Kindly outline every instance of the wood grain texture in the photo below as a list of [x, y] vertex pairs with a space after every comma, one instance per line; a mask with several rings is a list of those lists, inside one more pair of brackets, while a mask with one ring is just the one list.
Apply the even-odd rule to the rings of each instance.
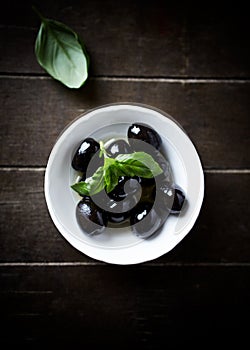
[[242, 346], [247, 339], [250, 309], [249, 299], [250, 267], [193, 267], [145, 267], [141, 266], [131, 267], [100, 266], [98, 267], [74, 267], [0, 268], [1, 288], [0, 297], [1, 313], [4, 320], [1, 329], [1, 343], [5, 345], [24, 345], [37, 348], [47, 345], [65, 348], [73, 345], [91, 346], [93, 349], [106, 346], [125, 349], [134, 346], [145, 349], [160, 349], [164, 343], [174, 349], [191, 343], [193, 348], [210, 348], [215, 344], [219, 346]]
[[[250, 306], [249, 299], [250, 281], [249, 172], [220, 172], [223, 169], [250, 169], [249, 149], [250, 71], [249, 12], [241, 3], [233, 4], [223, 2], [194, 4], [160, 0], [135, 0], [120, 1], [85, 0], [25, 1], [9, 0], [0, 5], [0, 101], [1, 105], [0, 128], [0, 292], [1, 326], [0, 335], [2, 348], [22, 347], [34, 349], [56, 348], [63, 349], [85, 348], [96, 349], [185, 349], [244, 348], [249, 341]], [[185, 128], [198, 150], [204, 167], [220, 171], [205, 173], [205, 197], [201, 212], [192, 230], [172, 251], [153, 261], [133, 266], [115, 266], [92, 259], [73, 248], [56, 229], [49, 215], [44, 198], [44, 169], [50, 152], [56, 139], [65, 126], [82, 112], [104, 104], [124, 101], [144, 103], [157, 107], [170, 114]], [[90, 78], [84, 87], [78, 90], [70, 90], [50, 78], [37, 63], [34, 53], [34, 45], [40, 22], [30, 8], [34, 3], [45, 16], [64, 22], [78, 33], [85, 43], [91, 59]]]
[[[156, 263], [181, 263], [249, 263], [250, 240], [249, 233], [249, 206], [250, 174], [206, 174], [206, 185], [205, 198], [199, 218], [190, 233], [169, 253], [155, 260]], [[43, 191], [43, 185], [44, 173], [39, 171], [12, 171], [1, 171], [1, 222], [0, 226], [1, 236], [0, 245], [2, 262], [15, 262], [72, 261], [93, 262], [94, 260], [79, 252], [66, 241], [55, 228], [49, 216], [46, 206]]]
[[16, 77], [18, 78], [1, 78], [0, 83], [0, 98], [2, 105], [1, 127], [0, 131], [2, 151], [0, 157], [0, 164], [41, 166], [45, 166], [50, 152], [58, 136], [66, 125], [85, 110], [105, 104], [124, 101], [141, 103], [145, 103], [159, 108], [173, 116], [185, 129], [197, 148], [204, 166], [210, 168], [250, 168], [250, 155], [246, 150], [250, 149], [249, 128], [250, 94], [250, 83], [239, 84], [235, 83], [171, 83], [155, 81], [142, 81], [95, 79], [90, 79], [84, 87], [77, 91], [67, 89], [59, 83], [49, 79]]
[[[217, 2], [216, 7], [212, 5], [197, 4], [193, 5], [189, 2], [185, 5], [178, 2], [169, 2], [160, 0], [152, 1], [131, 0], [120, 2], [110, 0], [105, 2], [97, 0], [75, 1], [50, 1], [46, 0], [36, 5], [45, 16], [56, 19], [63, 22], [79, 33], [85, 43], [91, 58], [91, 75], [146, 76], [164, 77], [168, 76], [235, 77], [250, 77], [250, 53], [248, 21], [248, 11], [242, 6], [225, 6]], [[34, 43], [39, 26], [39, 21], [31, 8], [33, 1], [20, 2], [16, 1], [8, 1], [3, 8], [0, 15], [1, 31], [0, 50], [6, 54], [0, 58], [0, 72], [37, 73], [44, 72], [37, 63], [34, 54]]]

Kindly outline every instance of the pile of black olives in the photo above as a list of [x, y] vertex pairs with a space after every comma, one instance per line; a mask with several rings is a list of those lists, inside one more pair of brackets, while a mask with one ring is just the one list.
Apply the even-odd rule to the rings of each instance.
[[[127, 222], [130, 226], [133, 233], [139, 237], [146, 238], [152, 235], [160, 228], [167, 218], [169, 214], [179, 214], [183, 206], [185, 196], [182, 189], [173, 182], [168, 161], [164, 158], [160, 152], [162, 141], [160, 135], [152, 128], [145, 124], [134, 123], [127, 129], [127, 141], [120, 139], [114, 141], [105, 149], [110, 157], [115, 157], [120, 154], [129, 154], [134, 152], [143, 151], [149, 153], [160, 166], [164, 172], [154, 178], [145, 178], [137, 176], [130, 177], [126, 176], [120, 176], [118, 184], [112, 191], [107, 194], [105, 189], [91, 197], [84, 195], [77, 205], [76, 212], [77, 221], [84, 231], [90, 235], [94, 235], [102, 233], [108, 225], [120, 225]], [[90, 172], [94, 173], [97, 168], [103, 164], [103, 159], [99, 157], [94, 157], [95, 162], [89, 162], [92, 158], [100, 149], [100, 144], [92, 138], [86, 138], [80, 145], [74, 155], [72, 161], [72, 167], [77, 171], [81, 173], [81, 181], [85, 181], [89, 163], [93, 163], [92, 168]]]

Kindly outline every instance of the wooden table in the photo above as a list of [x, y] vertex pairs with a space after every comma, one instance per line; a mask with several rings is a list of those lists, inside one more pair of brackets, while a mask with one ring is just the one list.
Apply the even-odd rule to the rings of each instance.
[[[127, 349], [132, 346], [156, 349], [163, 343], [163, 348], [175, 348], [189, 343], [200, 348], [231, 345], [239, 346], [249, 331], [250, 311], [250, 264], [249, 189], [250, 161], [249, 157], [250, 69], [249, 21], [248, 11], [238, 4], [234, 6], [190, 5], [184, 6], [163, 1], [101, 1], [95, 0], [73, 1], [69, 0], [36, 2], [38, 9], [46, 16], [63, 22], [79, 33], [85, 43], [91, 58], [90, 78], [80, 90], [70, 90], [47, 75], [37, 63], [34, 53], [34, 43], [40, 22], [31, 9], [32, 2], [8, 0], [1, 11], [1, 56], [0, 60], [1, 140], [1, 261], [0, 265], [1, 283], [1, 344], [5, 350], [11, 345], [25, 345], [36, 349], [40, 346], [57, 345], [60, 349], [78, 345], [101, 349], [106, 346]], [[198, 149], [205, 172], [205, 198], [200, 215], [194, 227], [184, 240], [169, 253], [151, 262], [130, 266], [116, 266], [94, 260], [74, 249], [59, 233], [50, 219], [45, 202], [43, 185], [46, 162], [57, 136], [70, 121], [84, 111], [105, 104], [124, 101], [144, 103], [160, 108], [174, 117], [183, 126]]]

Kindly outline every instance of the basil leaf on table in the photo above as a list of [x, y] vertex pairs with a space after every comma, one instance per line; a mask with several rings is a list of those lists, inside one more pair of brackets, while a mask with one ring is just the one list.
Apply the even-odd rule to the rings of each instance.
[[45, 18], [34, 8], [34, 10], [39, 16], [42, 22], [35, 43], [35, 52], [38, 63], [55, 79], [61, 82], [69, 88], [79, 88], [86, 81], [88, 74], [89, 58], [83, 44], [75, 32], [64, 24], [57, 21]]

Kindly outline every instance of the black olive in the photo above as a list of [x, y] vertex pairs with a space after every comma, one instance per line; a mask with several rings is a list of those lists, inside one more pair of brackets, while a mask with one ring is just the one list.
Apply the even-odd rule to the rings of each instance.
[[174, 195], [173, 204], [170, 213], [173, 214], [179, 214], [183, 206], [185, 199], [185, 195], [183, 191], [179, 186], [175, 185], [174, 188]]
[[107, 225], [108, 219], [107, 215], [104, 211], [104, 210], [98, 207], [89, 196], [83, 196], [83, 198], [78, 204], [76, 210], [76, 215], [77, 221], [81, 227], [87, 234], [92, 235], [96, 235], [102, 233]]
[[[140, 199], [141, 193], [140, 186], [137, 181], [133, 179], [129, 179], [125, 184], [121, 193], [113, 191], [107, 194], [106, 201], [104, 205], [102, 206], [108, 214], [109, 221], [115, 223], [120, 223], [128, 219], [130, 215], [131, 210], [136, 206]], [[123, 183], [124, 180], [120, 182]], [[109, 195], [112, 193], [112, 196]], [[125, 188], [125, 193], [124, 191]]]
[[90, 161], [91, 159], [96, 153], [100, 148], [100, 147], [99, 143], [92, 138], [86, 138], [80, 145], [75, 153], [73, 158], [72, 161], [72, 166], [75, 170], [83, 172], [86, 172]]
[[130, 178], [127, 176], [120, 176], [118, 180], [118, 183], [116, 187], [112, 191], [108, 193], [108, 196], [112, 199], [116, 201], [121, 201], [125, 199], [127, 195], [131, 195], [136, 193], [140, 188], [137, 179]]
[[84, 182], [86, 179], [86, 172], [83, 172], [81, 177], [79, 181], [80, 182]]
[[154, 207], [156, 211], [160, 216], [163, 221], [165, 221], [169, 215], [173, 204], [174, 196], [174, 191], [171, 186], [167, 181], [161, 183], [157, 183], [156, 195], [155, 198]]
[[163, 221], [160, 216], [156, 211], [152, 203], [146, 202], [140, 202], [135, 208], [131, 210], [130, 219], [130, 223], [132, 232], [137, 236], [141, 238], [147, 238], [153, 235], [160, 227], [163, 223]]
[[135, 176], [131, 179], [133, 179], [137, 180], [141, 187], [141, 201], [143, 201], [153, 203], [155, 199], [156, 184], [155, 179], [154, 177], [150, 178], [144, 178], [139, 176]]
[[155, 206], [157, 211], [162, 215], [168, 215], [168, 213], [173, 214], [179, 214], [182, 208], [185, 199], [185, 195], [180, 187], [176, 185], [172, 185], [172, 184], [166, 181], [163, 181], [157, 189], [157, 193]]
[[153, 129], [147, 125], [145, 124], [141, 124], [135, 123], [130, 126], [128, 130], [127, 135], [130, 145], [131, 145], [136, 149], [134, 150], [138, 150], [138, 147], [141, 148], [137, 145], [140, 144], [132, 141], [134, 140], [138, 140], [143, 141], [149, 144], [155, 148], [155, 149], [159, 149], [162, 143], [162, 141], [160, 135]]
[[122, 140], [116, 140], [109, 145], [106, 149], [107, 152], [110, 157], [113, 158], [117, 156], [119, 154], [125, 154], [132, 153], [132, 150], [130, 146], [126, 141], [121, 139]]
[[171, 183], [173, 182], [172, 173], [168, 160], [158, 151], [155, 151], [153, 155], [152, 156], [154, 159], [159, 165], [163, 171], [161, 174], [156, 177], [156, 180], [160, 182], [167, 182]]
[[92, 176], [101, 165], [102, 167], [104, 162], [102, 157], [100, 159], [98, 155], [94, 155], [91, 160], [91, 161], [87, 170], [87, 174], [86, 172], [81, 172], [81, 176], [79, 182], [84, 182], [87, 178]]
[[117, 213], [115, 212], [110, 211], [109, 213], [108, 211], [108, 219], [111, 223], [115, 223], [118, 224], [122, 223], [127, 220], [130, 216], [130, 211]]

